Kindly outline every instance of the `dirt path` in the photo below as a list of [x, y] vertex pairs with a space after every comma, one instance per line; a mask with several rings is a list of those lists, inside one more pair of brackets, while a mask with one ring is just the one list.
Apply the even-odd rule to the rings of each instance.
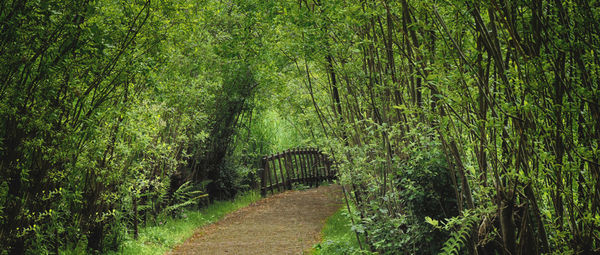
[[337, 185], [332, 185], [300, 191], [289, 191], [271, 196], [230, 214], [218, 222], [200, 229], [191, 238], [168, 254], [304, 254], [310, 250], [312, 246], [320, 241], [320, 232], [327, 218], [335, 213], [341, 207], [341, 188]]

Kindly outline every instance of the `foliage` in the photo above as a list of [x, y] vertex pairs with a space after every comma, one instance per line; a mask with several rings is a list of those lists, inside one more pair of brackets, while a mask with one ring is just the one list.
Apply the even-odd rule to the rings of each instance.
[[[467, 210], [466, 214], [461, 217], [456, 217], [448, 220], [443, 227], [444, 229], [449, 230], [455, 228], [455, 231], [453, 231], [448, 239], [444, 244], [439, 254], [459, 254], [464, 253], [464, 249], [472, 232], [475, 223], [477, 222], [478, 218], [473, 216], [469, 214]], [[433, 222], [433, 226], [437, 227], [437, 222]]]
[[[218, 201], [200, 210], [186, 210], [178, 217], [164, 216], [155, 224], [150, 224], [141, 228], [139, 238], [136, 240], [129, 236], [121, 243], [117, 251], [113, 252], [109, 252], [106, 254], [163, 254], [193, 235], [197, 228], [216, 222], [227, 214], [238, 209], [246, 206], [260, 199], [260, 193], [253, 191], [236, 196], [236, 198], [230, 201]], [[71, 249], [61, 251], [61, 254], [80, 254], [85, 253], [84, 250]]]
[[[170, 198], [187, 180], [210, 194], [210, 199], [229, 197], [255, 184], [260, 156], [295, 146], [317, 146], [336, 159], [341, 182], [351, 189], [350, 198], [356, 205], [360, 222], [354, 228], [362, 231], [369, 249], [387, 251], [400, 247], [409, 254], [429, 240], [441, 240], [442, 232], [433, 232], [423, 217], [440, 220], [480, 209], [472, 228], [478, 227], [477, 235], [469, 234], [463, 251], [470, 254], [598, 253], [600, 246], [600, 184], [599, 171], [600, 110], [598, 81], [599, 9], [597, 1], [441, 1], [431, 0], [409, 1], [265, 1], [251, 0], [213, 1], [36, 1], [10, 0], [0, 3], [0, 251], [16, 253], [52, 253], [71, 245], [94, 253], [116, 248], [136, 224], [136, 209], [145, 221], [157, 221], [164, 210], [185, 202]], [[462, 233], [448, 237], [452, 244], [464, 239]], [[415, 232], [408, 239], [397, 238], [399, 232]], [[442, 206], [428, 204], [439, 200]]]
[[[449, 218], [455, 216], [457, 211], [452, 184], [449, 176], [450, 172], [443, 154], [440, 150], [440, 145], [426, 139], [405, 149], [411, 160], [400, 160], [396, 162], [394, 174], [390, 176], [393, 187], [382, 196], [380, 190], [368, 191], [379, 195], [371, 198], [367, 202], [363, 202], [363, 208], [360, 215], [362, 222], [356, 229], [368, 236], [368, 240], [373, 250], [381, 254], [433, 254], [437, 252], [448, 238], [447, 231], [436, 229], [426, 222], [425, 218]], [[351, 171], [365, 172], [365, 169], [355, 169]], [[375, 165], [371, 160], [371, 164], [366, 165]]]
[[163, 212], [167, 214], [173, 215], [182, 215], [185, 208], [188, 208], [192, 206], [198, 206], [201, 199], [208, 197], [208, 194], [205, 194], [200, 190], [196, 188], [192, 185], [190, 181], [188, 181], [183, 184], [177, 188], [176, 192], [173, 192], [171, 200], [170, 205], [164, 208]]
[[368, 252], [360, 249], [358, 242], [354, 233], [351, 229], [351, 222], [348, 213], [345, 208], [342, 208], [333, 215], [328, 218], [322, 230], [322, 241], [314, 246], [313, 254], [317, 255], [320, 254], [369, 254]]
[[[0, 180], [0, 252], [39, 254], [55, 253], [64, 247], [76, 246], [93, 253], [117, 248], [135, 226], [134, 222], [158, 222], [162, 215], [175, 213], [192, 203], [188, 196], [197, 191], [184, 191], [188, 186], [181, 187], [197, 169], [196, 165], [211, 147], [205, 144], [230, 144], [229, 136], [216, 137], [215, 116], [228, 111], [251, 94], [243, 93], [228, 101], [229, 84], [235, 85], [239, 79], [251, 78], [252, 66], [238, 64], [252, 62], [253, 55], [243, 52], [249, 48], [231, 48], [233, 41], [256, 40], [251, 34], [239, 36], [245, 30], [235, 25], [255, 19], [242, 13], [256, 7], [237, 2], [238, 14], [226, 10], [233, 7], [217, 1], [136, 1], [129, 3], [118, 1], [3, 1], [1, 5], [0, 51], [3, 57], [0, 67]], [[206, 17], [210, 13], [230, 13], [221, 16], [224, 20], [235, 21], [228, 27], [213, 26], [215, 21]], [[206, 184], [207, 178], [195, 178], [193, 187]], [[228, 185], [232, 195], [240, 187]], [[237, 77], [229, 74], [244, 69]], [[198, 29], [204, 26], [212, 26], [212, 30]], [[230, 172], [224, 180], [236, 175]], [[245, 106], [238, 111], [248, 111]]]
[[[364, 228], [367, 241], [374, 249], [400, 246], [387, 233], [403, 223], [412, 228], [423, 221], [410, 219], [412, 210], [422, 217], [425, 207], [402, 205], [400, 191], [406, 191], [410, 202], [426, 198], [417, 186], [418, 180], [395, 175], [398, 162], [419, 162], [419, 157], [428, 153], [407, 153], [405, 149], [428, 139], [438, 143], [447, 163], [453, 195], [443, 194], [456, 200], [456, 210], [449, 215], [463, 215], [477, 208], [498, 208], [484, 211], [477, 218], [478, 234], [466, 237], [465, 254], [539, 254], [552, 252], [595, 253], [599, 250], [598, 225], [599, 206], [598, 161], [599, 121], [597, 69], [598, 17], [596, 1], [426, 1], [344, 1], [286, 2], [279, 4], [284, 13], [277, 26], [293, 40], [276, 45], [296, 69], [295, 77], [303, 77], [303, 92], [308, 94], [313, 107], [311, 127], [324, 133], [316, 143], [331, 151], [339, 163], [342, 183], [350, 186], [362, 220], [375, 227]], [[390, 238], [390, 242], [378, 243], [375, 237]], [[290, 78], [289, 87], [299, 83]]]
[[430, 141], [420, 141], [424, 144], [407, 148], [410, 161], [401, 162], [395, 177], [399, 180], [397, 185], [401, 188], [397, 198], [402, 203], [404, 223], [406, 230], [401, 234], [396, 242], [400, 244], [399, 250], [404, 250], [409, 254], [423, 253], [428, 254], [433, 254], [437, 252], [442, 244], [449, 237], [445, 231], [436, 231], [424, 220], [428, 217], [437, 218], [449, 218], [456, 215], [457, 207], [447, 162], [440, 149], [441, 145]]

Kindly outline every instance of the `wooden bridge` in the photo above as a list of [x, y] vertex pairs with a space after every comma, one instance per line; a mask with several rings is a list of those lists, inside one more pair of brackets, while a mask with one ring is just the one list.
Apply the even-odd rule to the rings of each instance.
[[327, 180], [329, 181], [335, 179], [335, 172], [332, 167], [332, 162], [327, 155], [314, 148], [305, 148], [303, 149], [297, 148], [263, 157], [262, 161], [261, 186], [261, 195], [264, 196], [270, 191], [272, 195], [276, 190], [281, 191], [286, 189], [291, 190], [294, 184], [301, 184], [309, 186], [318, 186], [320, 182]]

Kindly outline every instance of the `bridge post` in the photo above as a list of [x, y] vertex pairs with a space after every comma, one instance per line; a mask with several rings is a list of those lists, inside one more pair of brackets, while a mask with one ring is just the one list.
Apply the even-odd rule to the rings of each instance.
[[297, 148], [293, 148], [291, 152], [290, 157], [292, 161], [292, 168], [294, 168], [295, 176], [296, 181], [299, 182], [301, 181], [301, 173], [297, 156]]
[[318, 149], [316, 155], [318, 162], [317, 166], [319, 170], [319, 180], [322, 181], [323, 181], [325, 176], [323, 164], [323, 155]]
[[306, 181], [307, 177], [304, 161], [303, 149], [298, 149], [297, 152], [297, 157], [300, 167], [302, 175], [301, 178], [301, 182], [305, 185], [307, 185]]
[[303, 181], [304, 184], [308, 186], [310, 185], [309, 180], [309, 173], [306, 162], [306, 153], [305, 149], [302, 149], [300, 152], [299, 156], [300, 156], [302, 166], [304, 174]]
[[267, 170], [266, 157], [263, 157], [261, 161], [262, 172], [260, 173], [261, 183], [261, 191], [260, 189], [261, 195], [262, 197], [266, 197], [266, 189], [267, 185], [266, 182], [267, 178], [266, 177], [268, 173], [267, 174]]
[[[283, 153], [278, 153], [276, 157], [278, 162], [279, 169], [281, 176], [281, 184], [279, 184], [282, 190], [285, 190], [287, 185], [285, 176], [283, 170], [284, 170], [281, 162], [281, 158], [283, 155]], [[281, 187], [282, 186], [284, 187]]]
[[326, 177], [329, 182], [332, 178], [332, 176], [329, 162], [329, 158], [324, 155], [324, 165], [326, 173]]
[[307, 166], [309, 174], [308, 179], [309, 182], [311, 187], [314, 185], [314, 174], [311, 161], [311, 150], [309, 147], [306, 152], [306, 156]]
[[273, 167], [272, 168], [273, 171], [269, 171], [269, 174], [273, 173], [274, 180], [274, 184], [273, 182], [273, 178], [271, 178], [271, 184], [270, 188], [272, 192], [272, 194], [274, 194], [274, 190], [277, 186], [279, 192], [280, 190], [278, 185], [279, 181], [277, 175], [277, 169], [273, 159], [274, 159], [275, 154], [271, 154], [271, 155], [268, 159], [268, 163], [270, 163], [272, 164], [269, 164], [269, 168]]
[[[292, 188], [292, 184], [293, 170], [291, 166], [290, 151], [289, 149], [284, 152], [284, 157], [285, 167], [287, 175], [287, 186], [288, 190], [291, 190]], [[291, 176], [290, 174], [291, 171]]]
[[317, 150], [314, 148], [311, 149], [312, 166], [314, 174], [314, 178], [315, 186], [318, 187], [319, 187], [320, 181], [318, 165], [317, 156]]
[[313, 180], [313, 174], [310, 157], [310, 149], [307, 149], [305, 152], [305, 157], [306, 165], [308, 176], [308, 182], [311, 187], [314, 185]]

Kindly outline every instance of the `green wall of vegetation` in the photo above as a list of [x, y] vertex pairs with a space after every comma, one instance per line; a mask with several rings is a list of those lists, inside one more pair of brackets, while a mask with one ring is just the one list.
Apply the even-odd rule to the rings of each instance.
[[9, 0], [0, 2], [0, 253], [27, 254], [52, 253], [81, 242], [90, 253], [115, 250], [137, 227], [164, 215], [174, 215], [202, 200], [200, 194], [207, 193], [210, 200], [229, 198], [256, 185], [260, 156], [297, 146], [316, 146], [336, 160], [340, 179], [357, 211], [353, 230], [364, 238], [364, 250], [386, 254], [460, 253], [466, 254], [592, 254], [600, 250], [600, 92], [599, 88], [600, 4], [597, 0], [542, 1], [538, 0], [415, 0], [379, 1], [345, 0], [296, 0], [292, 1], [228, 0], [43, 1]]

